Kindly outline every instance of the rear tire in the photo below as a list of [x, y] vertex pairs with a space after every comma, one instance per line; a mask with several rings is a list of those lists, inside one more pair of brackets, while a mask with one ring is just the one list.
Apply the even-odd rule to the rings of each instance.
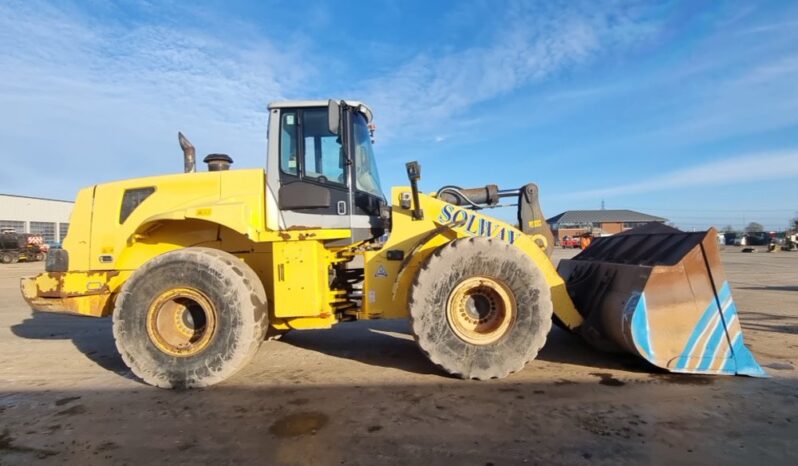
[[430, 360], [447, 372], [458, 377], [483, 380], [504, 377], [523, 368], [526, 363], [535, 358], [544, 344], [552, 323], [552, 306], [550, 289], [542, 273], [530, 258], [517, 248], [501, 241], [485, 238], [467, 238], [453, 241], [441, 247], [430, 256], [419, 271], [410, 293], [410, 317], [415, 340]]
[[14, 262], [14, 257], [11, 253], [5, 252], [0, 254], [0, 263], [7, 264]]
[[117, 347], [123, 359], [134, 374], [149, 384], [164, 388], [185, 388], [209, 386], [228, 378], [240, 369], [254, 356], [263, 340], [268, 324], [267, 300], [263, 285], [253, 270], [245, 263], [231, 254], [218, 250], [197, 247], [173, 251], [154, 258], [137, 270], [124, 285], [116, 303], [113, 319], [113, 331]]

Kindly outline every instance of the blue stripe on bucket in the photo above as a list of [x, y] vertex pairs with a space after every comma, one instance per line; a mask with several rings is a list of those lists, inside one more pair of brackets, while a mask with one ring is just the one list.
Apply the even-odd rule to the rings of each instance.
[[639, 349], [648, 360], [653, 362], [654, 354], [651, 342], [651, 335], [649, 322], [647, 312], [647, 307], [645, 295], [643, 292], [639, 297], [632, 317], [631, 328], [633, 338]]
[[[712, 299], [696, 325], [684, 349], [675, 366], [676, 370], [686, 370], [688, 365], [692, 360], [701, 359], [696, 371], [707, 371], [711, 365], [727, 330], [726, 325], [730, 320], [731, 316], [736, 312], [731, 295], [729, 283], [725, 280], [717, 294], [717, 300]], [[712, 332], [702, 347], [695, 347], [707, 330]], [[725, 309], [719, 309], [717, 304], [719, 301]]]
[[748, 348], [744, 345], [742, 333], [741, 331], [735, 339], [732, 348], [733, 358], [735, 365], [734, 373], [741, 375], [746, 375], [754, 377], [768, 377], [767, 373], [762, 368], [756, 361], [753, 355]]
[[700, 363], [696, 369], [698, 371], [706, 371], [709, 369], [714, 358], [712, 357], [715, 353], [719, 344], [722, 342], [726, 332], [724, 323], [718, 321], [712, 334], [705, 345], [700, 357]]
[[715, 316], [718, 311], [715, 300], [712, 300], [710, 304], [704, 312], [695, 327], [675, 368], [679, 370], [684, 370], [693, 354], [697, 342]]
[[[730, 284], [725, 280], [718, 293], [718, 300], [723, 307], [722, 312], [723, 322], [716, 328], [704, 347], [701, 356], [709, 354], [715, 357], [703, 357], [696, 370], [700, 372], [706, 372], [712, 364], [716, 356], [726, 360], [718, 373], [745, 375], [756, 377], [767, 377], [766, 373], [755, 360], [753, 355], [744, 343], [739, 321], [735, 325], [731, 325], [735, 319], [740, 319], [737, 315], [736, 304], [732, 298]], [[717, 353], [725, 333], [731, 342], [730, 347], [724, 351], [722, 355], [718, 356]], [[689, 353], [680, 358], [680, 364], [683, 368], [696, 349], [690, 347], [692, 343], [688, 342]], [[706, 312], [713, 310], [717, 312], [717, 307], [714, 302], [709, 307]], [[700, 336], [702, 332], [697, 330], [702, 323], [701, 321], [692, 334]], [[736, 328], [734, 334], [729, 334], [730, 327]], [[706, 315], [702, 316], [702, 322]]]

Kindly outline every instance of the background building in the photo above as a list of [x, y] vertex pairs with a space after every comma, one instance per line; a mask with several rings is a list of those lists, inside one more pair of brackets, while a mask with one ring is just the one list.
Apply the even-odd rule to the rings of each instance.
[[558, 243], [566, 236], [572, 237], [581, 235], [585, 233], [591, 233], [595, 236], [615, 234], [651, 222], [664, 223], [667, 219], [630, 210], [575, 210], [564, 212], [547, 220]]
[[74, 203], [69, 201], [5, 194], [0, 194], [0, 229], [13, 229], [18, 233], [30, 233], [41, 234], [47, 244], [60, 243], [66, 235], [69, 227], [69, 219]]

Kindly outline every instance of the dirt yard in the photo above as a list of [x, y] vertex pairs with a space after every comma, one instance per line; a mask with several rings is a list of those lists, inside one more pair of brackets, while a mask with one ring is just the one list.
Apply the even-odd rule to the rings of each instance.
[[745, 254], [729, 249], [722, 254], [741, 316], [746, 342], [772, 378], [677, 376], [659, 373], [629, 358], [596, 353], [575, 337], [555, 329], [541, 355], [523, 371], [504, 380], [486, 382], [462, 381], [446, 377], [425, 360], [408, 334], [407, 322], [352, 323], [326, 331], [293, 332], [280, 341], [266, 342], [253, 362], [232, 379], [209, 389], [177, 392], [152, 388], [137, 381], [124, 366], [113, 344], [110, 320], [32, 313], [18, 293], [19, 277], [42, 271], [42, 263], [0, 266], [0, 463], [140, 464], [145, 463], [369, 465], [378, 464], [424, 465], [591, 464], [798, 464], [798, 253]]

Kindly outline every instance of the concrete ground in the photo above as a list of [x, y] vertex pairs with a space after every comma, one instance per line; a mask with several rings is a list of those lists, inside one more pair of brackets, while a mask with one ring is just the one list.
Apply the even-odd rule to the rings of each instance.
[[[231, 379], [209, 389], [175, 392], [144, 386], [129, 373], [113, 345], [110, 320], [32, 313], [18, 294], [18, 278], [41, 271], [41, 263], [0, 266], [0, 464], [38, 463], [117, 464], [161, 463], [353, 464], [497, 465], [514, 464], [798, 464], [798, 253], [743, 254], [734, 249], [722, 253], [742, 320], [746, 341], [771, 378], [680, 376], [656, 372], [631, 358], [597, 353], [575, 337], [555, 329], [540, 356], [523, 371], [503, 380], [486, 382], [462, 381], [444, 376], [423, 357], [408, 334], [407, 322], [346, 323], [328, 331], [293, 332], [281, 341], [266, 342], [252, 363]], [[571, 253], [557, 250], [558, 258]]]

